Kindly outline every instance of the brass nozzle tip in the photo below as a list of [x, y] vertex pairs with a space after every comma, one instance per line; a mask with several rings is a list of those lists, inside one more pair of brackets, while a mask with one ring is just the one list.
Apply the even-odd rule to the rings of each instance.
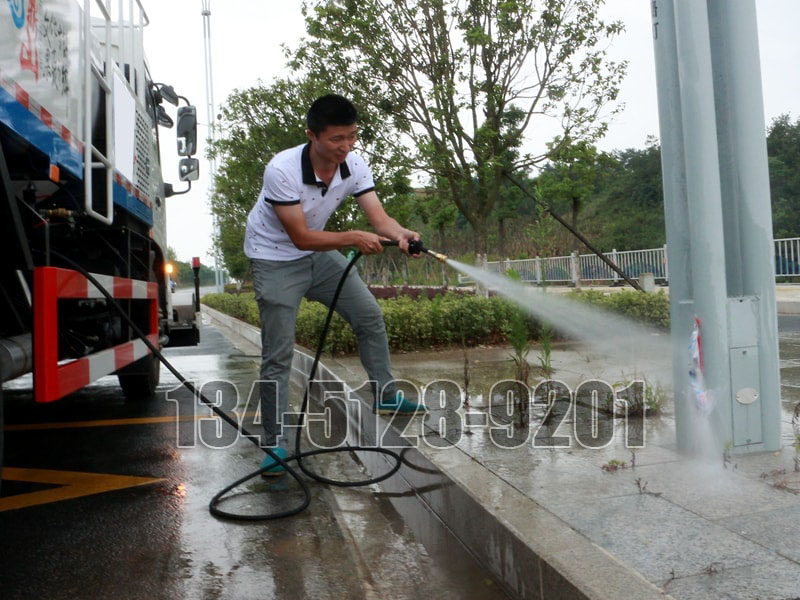
[[429, 250], [429, 254], [438, 260], [444, 263], [449, 259], [446, 255]]

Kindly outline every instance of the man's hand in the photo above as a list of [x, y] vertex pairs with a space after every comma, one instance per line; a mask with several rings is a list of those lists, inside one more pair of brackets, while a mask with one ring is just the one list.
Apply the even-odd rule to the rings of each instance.
[[363, 255], [377, 254], [382, 252], [384, 247], [381, 243], [382, 240], [386, 240], [388, 239], [366, 231], [355, 230], [350, 232], [349, 232], [353, 237], [352, 242]]
[[409, 241], [414, 240], [419, 240], [420, 238], [419, 233], [405, 229], [402, 230], [401, 236], [398, 240], [400, 250], [405, 254], [414, 258], [421, 258], [423, 254], [409, 254]]
[[422, 255], [410, 255], [408, 251], [408, 242], [413, 239], [418, 240], [420, 236], [417, 232], [411, 231], [399, 225], [397, 221], [386, 214], [375, 192], [371, 191], [358, 197], [358, 203], [364, 211], [370, 223], [376, 232], [392, 240], [398, 241], [399, 247], [404, 254], [420, 258]]

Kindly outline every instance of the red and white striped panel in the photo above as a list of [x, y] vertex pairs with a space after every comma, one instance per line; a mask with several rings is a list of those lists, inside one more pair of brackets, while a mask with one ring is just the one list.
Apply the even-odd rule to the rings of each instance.
[[[79, 359], [58, 364], [58, 298], [102, 298], [101, 292], [80, 273], [71, 270], [52, 267], [37, 267], [34, 271], [34, 394], [37, 402], [51, 402], [83, 387], [95, 380], [118, 370], [147, 355], [150, 351], [142, 340], [132, 340]], [[158, 287], [156, 283], [102, 275], [93, 275], [98, 281], [116, 299], [146, 300], [149, 304], [149, 322], [147, 338], [154, 346], [158, 347]]]
[[[151, 352], [142, 340], [138, 339], [79, 359], [88, 363], [88, 378], [85, 385], [119, 369], [147, 355]], [[158, 340], [158, 335], [151, 335], [147, 338], [157, 348]]]
[[[52, 131], [61, 137], [65, 142], [73, 147], [83, 156], [84, 146], [81, 140], [77, 139], [69, 129], [54, 118], [50, 112], [42, 106], [18, 83], [5, 77], [0, 70], [0, 86]], [[152, 201], [120, 173], [115, 170], [114, 175], [114, 181], [125, 189], [128, 194], [133, 196], [152, 210]]]
[[82, 142], [74, 136], [72, 132], [65, 126], [53, 117], [51, 113], [43, 107], [18, 83], [4, 76], [4, 72], [0, 71], [0, 86], [30, 112], [51, 130], [62, 138], [67, 143], [74, 147], [82, 156], [84, 147]]
[[152, 203], [146, 195], [140, 192], [141, 191], [137, 188], [118, 171], [115, 170], [114, 175], [114, 179], [117, 184], [124, 188], [127, 193], [133, 196], [147, 207], [152, 209]]
[[[92, 274], [95, 279], [115, 298], [122, 299], [141, 299], [156, 298], [158, 294], [158, 288], [156, 282], [148, 282], [106, 275]], [[76, 298], [99, 299], [104, 297], [101, 291], [85, 277], [78, 272], [64, 269], [57, 269], [56, 278], [56, 292], [58, 298]]]

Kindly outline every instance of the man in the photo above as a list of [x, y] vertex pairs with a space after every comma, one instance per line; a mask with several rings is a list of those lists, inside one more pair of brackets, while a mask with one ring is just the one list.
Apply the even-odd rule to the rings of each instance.
[[[288, 411], [288, 386], [293, 350], [297, 312], [302, 296], [329, 306], [348, 261], [337, 249], [354, 246], [364, 254], [374, 254], [383, 251], [382, 240], [396, 240], [403, 252], [408, 253], [408, 241], [420, 238], [417, 233], [404, 228], [385, 212], [375, 192], [372, 174], [364, 159], [351, 152], [357, 139], [357, 111], [350, 101], [340, 95], [330, 94], [314, 100], [307, 114], [308, 143], [278, 153], [266, 166], [260, 195], [248, 218], [245, 239], [245, 252], [252, 262], [255, 295], [259, 307], [262, 341], [261, 381], [261, 402], [261, 413], [266, 434], [266, 443], [282, 458], [287, 457], [288, 435], [275, 421]], [[382, 313], [376, 301], [355, 271], [351, 269], [336, 306], [337, 312], [350, 323], [357, 337], [361, 361], [371, 381], [377, 382], [374, 410], [379, 413], [413, 414], [425, 408], [397, 395], [392, 378], [387, 338]], [[357, 230], [341, 232], [324, 231], [325, 224], [338, 205], [351, 195], [355, 197], [376, 233]], [[275, 464], [265, 474], [282, 475], [283, 468]], [[275, 463], [268, 455], [261, 468]]]

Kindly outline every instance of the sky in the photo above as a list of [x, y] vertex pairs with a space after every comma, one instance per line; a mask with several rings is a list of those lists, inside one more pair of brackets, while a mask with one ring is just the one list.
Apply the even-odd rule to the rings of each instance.
[[[197, 106], [200, 125], [198, 135], [201, 176], [189, 193], [167, 198], [168, 245], [176, 251], [179, 260], [188, 261], [193, 256], [200, 256], [204, 264], [211, 264], [212, 220], [208, 204], [209, 164], [204, 158], [204, 140], [207, 136], [208, 113], [205, 81], [202, 0], [141, 0], [151, 22], [145, 30], [145, 51], [154, 80], [168, 83]], [[281, 45], [296, 48], [305, 31], [299, 0], [211, 0], [210, 9], [213, 97], [216, 113], [231, 92], [290, 75]], [[628, 74], [621, 87], [619, 99], [626, 107], [610, 122], [608, 134], [597, 146], [605, 151], [644, 147], [647, 136], [659, 134], [651, 20], [649, 0], [608, 0], [604, 13], [605, 18], [622, 20], [627, 30], [613, 42], [609, 49], [610, 59], [629, 61]], [[762, 77], [766, 123], [783, 113], [789, 113], [793, 119], [800, 118], [800, 42], [796, 31], [800, 19], [800, 0], [756, 0], [761, 50]], [[172, 181], [179, 190], [185, 185], [177, 181], [177, 155], [164, 143], [162, 157], [165, 181]]]

